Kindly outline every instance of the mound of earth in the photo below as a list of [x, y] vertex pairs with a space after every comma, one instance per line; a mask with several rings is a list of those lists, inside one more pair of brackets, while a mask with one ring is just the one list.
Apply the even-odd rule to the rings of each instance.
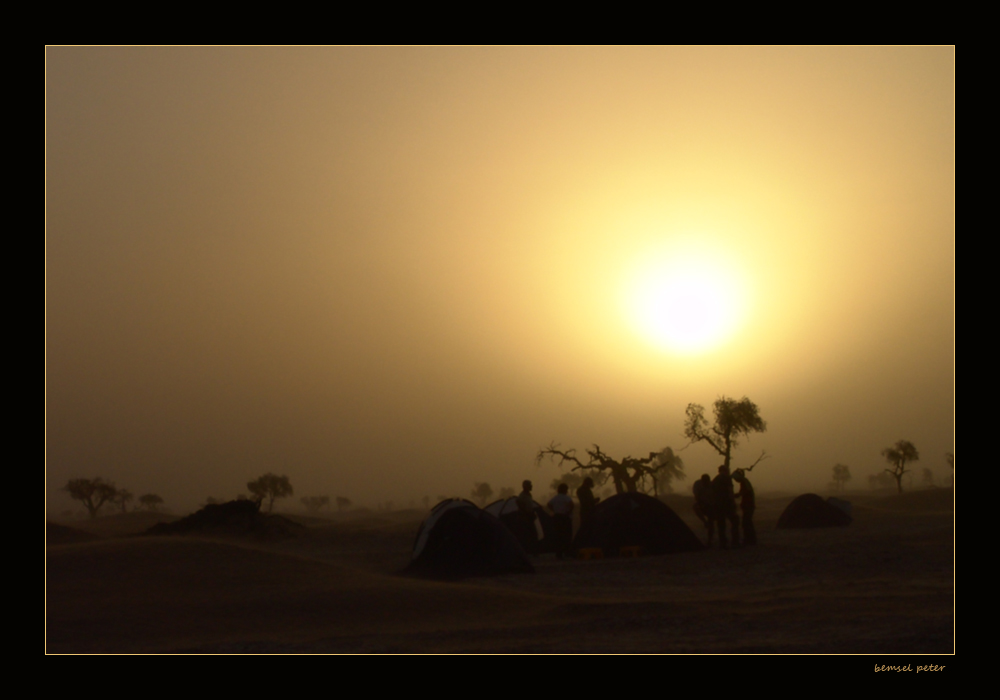
[[306, 528], [281, 516], [260, 513], [260, 502], [248, 500], [235, 500], [219, 504], [210, 504], [193, 514], [174, 522], [157, 524], [149, 528], [145, 533], [152, 535], [199, 534], [222, 535], [249, 535], [268, 539], [292, 537]]

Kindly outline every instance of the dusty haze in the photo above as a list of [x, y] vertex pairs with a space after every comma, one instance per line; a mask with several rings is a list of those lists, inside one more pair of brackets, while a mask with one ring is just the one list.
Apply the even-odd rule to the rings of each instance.
[[[879, 451], [903, 438], [916, 444], [924, 466], [946, 481], [945, 453], [954, 450], [955, 245], [954, 48], [81, 48], [46, 49], [46, 470], [50, 509], [69, 509], [68, 478], [102, 476], [135, 493], [158, 492], [178, 512], [214, 497], [232, 498], [264, 471], [289, 475], [298, 497], [328, 493], [366, 504], [468, 493], [475, 481], [513, 487], [526, 477], [546, 486], [560, 471], [533, 458], [550, 441], [581, 449], [594, 442], [616, 457], [683, 445], [684, 410], [689, 401], [709, 406], [720, 395], [752, 398], [770, 428], [741, 446], [733, 463], [744, 466], [765, 449], [772, 457], [753, 471], [757, 490], [802, 491], [825, 487], [835, 463], [849, 464], [856, 488], [884, 465]], [[682, 248], [716, 259], [740, 286], [740, 321], [723, 343], [699, 355], [678, 355], [648, 342], [630, 323], [626, 290], [643, 268], [666, 263]], [[683, 450], [688, 476], [680, 491], [720, 462], [707, 446]]]

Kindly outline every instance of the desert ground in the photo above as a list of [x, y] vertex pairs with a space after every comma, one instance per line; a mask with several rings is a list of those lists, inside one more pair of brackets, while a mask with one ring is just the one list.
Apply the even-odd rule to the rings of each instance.
[[[145, 529], [172, 516], [134, 513], [48, 524], [46, 546], [46, 653], [515, 653], [954, 654], [954, 508], [951, 488], [901, 494], [850, 494], [854, 520], [849, 527], [788, 531], [774, 528], [780, 513], [796, 494], [758, 496], [758, 547], [622, 559], [559, 560], [548, 554], [535, 558], [536, 573], [439, 582], [401, 576], [425, 511], [332, 513], [318, 518], [283, 514], [297, 525], [282, 536], [145, 536]], [[692, 512], [690, 496], [668, 496], [667, 502], [703, 540], [705, 533]]]

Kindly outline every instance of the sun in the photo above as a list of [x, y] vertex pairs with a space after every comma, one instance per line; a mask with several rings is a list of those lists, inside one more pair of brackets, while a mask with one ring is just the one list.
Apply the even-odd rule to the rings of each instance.
[[627, 313], [635, 330], [656, 346], [675, 353], [687, 355], [704, 353], [725, 343], [737, 330], [744, 312], [745, 293], [741, 293], [740, 281], [732, 266], [712, 255], [693, 251], [676, 251], [652, 256], [639, 264], [630, 281], [626, 302]]

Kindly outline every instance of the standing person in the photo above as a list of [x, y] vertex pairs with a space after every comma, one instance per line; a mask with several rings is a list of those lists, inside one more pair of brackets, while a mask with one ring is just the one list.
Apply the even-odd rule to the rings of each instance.
[[752, 521], [755, 508], [755, 497], [753, 488], [742, 469], [737, 469], [733, 474], [733, 478], [740, 486], [739, 496], [742, 513], [743, 539], [744, 545], [757, 545], [755, 528]]
[[582, 528], [592, 518], [596, 504], [601, 500], [593, 495], [594, 480], [590, 477], [586, 477], [581, 485], [576, 492], [576, 496], [580, 503], [580, 524]]
[[534, 509], [535, 505], [531, 492], [533, 487], [531, 480], [525, 480], [522, 484], [522, 491], [517, 498], [519, 529], [519, 538], [526, 552], [531, 555], [536, 555], [538, 548], [538, 539], [535, 524], [537, 516]]
[[733, 481], [728, 467], [724, 464], [718, 468], [718, 474], [712, 482], [713, 491], [715, 499], [716, 513], [716, 521], [718, 526], [720, 547], [725, 549], [729, 548], [725, 532], [726, 520], [730, 524], [732, 539], [732, 546], [735, 548], [740, 546], [739, 535], [739, 520], [736, 509]]
[[568, 485], [562, 482], [558, 487], [558, 493], [548, 502], [548, 507], [553, 513], [553, 527], [556, 537], [555, 547], [557, 559], [562, 559], [564, 555], [568, 555], [571, 551], [572, 545], [572, 514], [574, 507], [573, 499], [568, 495]]
[[707, 544], [709, 548], [713, 545], [716, 521], [718, 517], [711, 479], [708, 474], [703, 474], [700, 479], [693, 484], [693, 492], [695, 500], [694, 507], [695, 514], [702, 522], [707, 532]]

